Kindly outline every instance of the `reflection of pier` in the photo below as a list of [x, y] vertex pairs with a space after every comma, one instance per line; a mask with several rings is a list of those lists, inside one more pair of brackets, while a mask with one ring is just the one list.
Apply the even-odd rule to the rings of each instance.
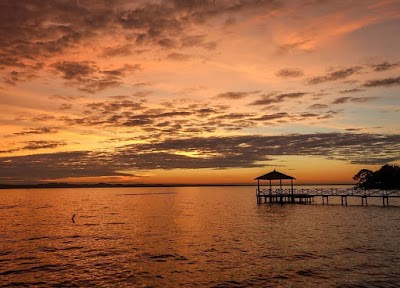
[[[313, 203], [315, 197], [322, 197], [322, 204], [329, 204], [329, 199], [333, 197], [340, 197], [342, 205], [348, 205], [348, 198], [357, 198], [361, 199], [361, 205], [368, 205], [368, 198], [382, 198], [383, 206], [389, 206], [389, 198], [400, 198], [400, 190], [387, 190], [373, 189], [369, 190], [349, 188], [326, 188], [304, 189], [294, 189], [293, 183], [294, 177], [286, 175], [275, 170], [271, 172], [256, 178], [257, 182], [257, 186], [256, 193], [257, 203], [291, 203], [295, 204], [296, 203], [309, 204]], [[269, 188], [261, 188], [260, 184], [260, 180], [269, 180]], [[282, 180], [290, 180], [290, 189], [283, 189], [282, 184]], [[279, 180], [279, 188], [273, 189], [272, 180]]]
[[341, 205], [348, 205], [348, 198], [357, 198], [361, 199], [361, 205], [368, 205], [368, 198], [381, 198], [383, 206], [389, 206], [389, 198], [400, 198], [400, 190], [383, 190], [375, 189], [369, 190], [349, 188], [326, 188], [304, 189], [265, 189], [257, 188], [256, 191], [257, 203], [294, 203], [311, 204], [314, 200], [315, 197], [321, 197], [322, 201], [322, 204], [329, 204], [329, 199], [335, 197], [341, 198]]

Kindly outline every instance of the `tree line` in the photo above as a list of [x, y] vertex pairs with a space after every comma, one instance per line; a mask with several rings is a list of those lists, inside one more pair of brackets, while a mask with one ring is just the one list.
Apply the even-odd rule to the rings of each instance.
[[395, 165], [390, 165], [386, 164], [376, 171], [372, 171], [367, 169], [362, 169], [352, 178], [358, 182], [356, 185], [357, 188], [370, 189], [387, 189], [385, 190], [394, 189], [400, 189], [400, 167]]

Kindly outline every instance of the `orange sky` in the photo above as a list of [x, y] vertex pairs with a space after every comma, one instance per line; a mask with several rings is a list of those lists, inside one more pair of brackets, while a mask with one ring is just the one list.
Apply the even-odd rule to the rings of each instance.
[[298, 183], [349, 183], [361, 168], [375, 170], [384, 164], [400, 164], [400, 58], [400, 1], [317, 1], [195, 0], [141, 1], [55, 1], [3, 1], [0, 5], [0, 128], [0, 183], [82, 182], [141, 183], [253, 183], [253, 179], [274, 169], [296, 177]]

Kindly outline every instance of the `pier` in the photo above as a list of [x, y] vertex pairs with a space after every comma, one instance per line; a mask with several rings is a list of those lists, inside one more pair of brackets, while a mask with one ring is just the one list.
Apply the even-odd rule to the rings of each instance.
[[[257, 182], [256, 195], [257, 204], [266, 203], [278, 203], [282, 204], [286, 203], [297, 204], [313, 204], [316, 197], [321, 197], [322, 203], [324, 205], [328, 205], [331, 198], [340, 198], [342, 206], [348, 206], [348, 198], [359, 198], [361, 206], [368, 205], [368, 199], [373, 198], [382, 198], [382, 206], [389, 206], [389, 200], [393, 198], [400, 198], [400, 189], [392, 190], [371, 189], [341, 188], [325, 188], [303, 189], [295, 189], [293, 183], [294, 177], [282, 173], [275, 170], [271, 172], [256, 178]], [[282, 180], [290, 180], [290, 189], [284, 189], [282, 185]], [[269, 188], [262, 188], [261, 185], [260, 180], [265, 180], [269, 181]], [[279, 187], [274, 189], [272, 183], [273, 180], [279, 180]]]
[[383, 206], [389, 206], [390, 199], [396, 198], [400, 198], [400, 190], [387, 190], [373, 189], [369, 190], [350, 188], [326, 188], [304, 189], [261, 189], [257, 188], [256, 193], [257, 203], [278, 203], [282, 204], [287, 203], [297, 204], [295, 203], [306, 204], [314, 203], [315, 197], [320, 197], [323, 205], [328, 204], [330, 199], [339, 197], [341, 205], [348, 206], [348, 198], [358, 198], [361, 205], [368, 205], [368, 198], [381, 198]]

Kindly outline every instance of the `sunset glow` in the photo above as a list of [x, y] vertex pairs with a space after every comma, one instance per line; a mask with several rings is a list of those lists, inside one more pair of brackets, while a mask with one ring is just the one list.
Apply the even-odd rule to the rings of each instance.
[[385, 164], [400, 165], [400, 0], [337, 1], [221, 0], [101, 1], [87, 0], [65, 1], [0, 1], [0, 109], [0, 183], [39, 183], [43, 182], [181, 184], [238, 184], [253, 183], [254, 178], [275, 169], [296, 177], [298, 183], [352, 183], [352, 176], [363, 168], [374, 170]]

